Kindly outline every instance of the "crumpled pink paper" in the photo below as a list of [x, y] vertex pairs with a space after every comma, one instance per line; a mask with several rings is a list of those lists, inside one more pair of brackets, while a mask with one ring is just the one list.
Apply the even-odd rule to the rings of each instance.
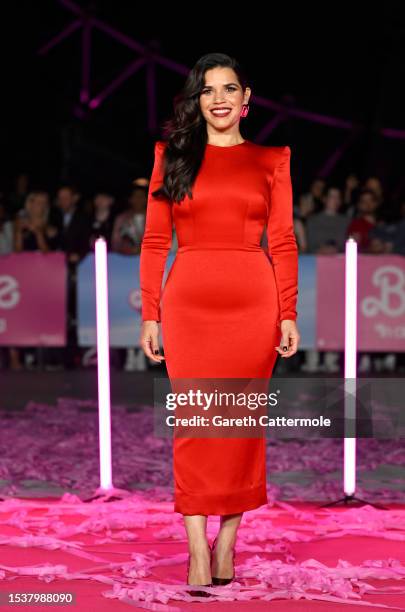
[[[49, 564], [15, 567], [0, 563], [0, 579], [5, 582], [14, 580], [16, 576], [34, 576], [40, 581], [51, 582], [56, 579], [75, 580], [90, 580], [103, 583], [110, 588], [102, 592], [102, 596], [150, 610], [175, 611], [175, 601], [198, 601], [187, 592], [191, 588], [184, 583], [163, 583], [154, 571], [159, 567], [186, 564], [187, 552], [175, 555], [159, 554], [153, 543], [183, 541], [186, 550], [184, 526], [180, 514], [171, 512], [166, 502], [162, 502], [162, 513], [155, 501], [148, 503], [144, 496], [133, 495], [121, 500], [105, 503], [101, 500], [85, 503], [76, 496], [67, 493], [58, 501], [50, 501], [7, 499], [0, 505], [0, 525], [18, 528], [22, 535], [1, 535], [0, 545], [40, 548], [44, 550], [62, 550], [67, 554], [86, 558], [93, 564], [80, 571], [70, 571], [68, 564]], [[311, 557], [298, 563], [292, 552], [291, 543], [302, 542], [316, 542], [353, 534], [404, 541], [405, 533], [405, 509], [380, 510], [368, 505], [358, 508], [341, 509], [323, 508], [303, 511], [286, 502], [276, 502], [274, 506], [268, 505], [246, 514], [238, 531], [237, 552], [248, 552], [248, 557], [236, 566], [236, 580], [225, 587], [200, 587], [212, 594], [210, 601], [235, 601], [294, 599], [319, 600], [344, 604], [366, 605], [401, 610], [405, 609], [364, 600], [364, 596], [372, 597], [389, 593], [405, 595], [405, 567], [398, 558], [368, 559], [357, 565], [340, 558], [335, 567], [330, 567]], [[111, 562], [91, 551], [96, 542], [106, 544], [131, 541], [129, 528], [152, 527], [153, 540], [149, 542], [148, 553], [133, 551], [129, 558]], [[380, 589], [370, 584], [370, 580], [397, 580], [401, 585], [397, 587], [382, 585]], [[95, 535], [95, 543], [87, 546], [80, 538], [80, 534]], [[63, 518], [74, 513], [79, 519], [75, 525], [66, 525]], [[288, 518], [288, 526], [283, 528], [275, 524], [278, 518]], [[172, 524], [155, 530], [158, 519]], [[281, 558], [271, 560], [265, 556], [266, 552], [277, 553]], [[215, 532], [209, 520], [208, 533], [211, 539]], [[141, 536], [136, 541], [144, 542]]]
[[[98, 418], [96, 402], [61, 398], [56, 407], [31, 402], [23, 413], [9, 414], [3, 419], [0, 434], [0, 478], [7, 481], [1, 492], [4, 501], [0, 503], [0, 545], [54, 551], [88, 560], [88, 567], [73, 572], [67, 563], [14, 566], [0, 563], [0, 579], [4, 584], [23, 576], [35, 577], [40, 581], [51, 582], [56, 579], [94, 581], [105, 585], [104, 597], [149, 610], [170, 612], [181, 609], [175, 603], [198, 601], [187, 593], [190, 588], [183, 582], [161, 580], [157, 570], [165, 566], [186, 565], [187, 545], [182, 515], [173, 512], [171, 461], [171, 440], [154, 438], [151, 407], [130, 414], [124, 406], [114, 406], [112, 414], [113, 470], [115, 487], [128, 490], [128, 496], [119, 500], [95, 499], [87, 504], [83, 500], [98, 488]], [[392, 557], [362, 560], [358, 565], [341, 558], [333, 568], [313, 558], [298, 562], [294, 555], [294, 546], [300, 543], [320, 542], [354, 536], [403, 542], [405, 538], [405, 509], [377, 510], [374, 506], [302, 509], [286, 500], [331, 500], [341, 497], [341, 481], [331, 475], [341, 468], [342, 441], [327, 439], [301, 442], [272, 440], [268, 446], [269, 504], [245, 514], [238, 533], [237, 552], [247, 557], [236, 566], [236, 581], [225, 587], [200, 588], [213, 594], [209, 601], [247, 602], [252, 600], [303, 599], [405, 610], [378, 602], [384, 594], [405, 595], [405, 570], [401, 560]], [[366, 499], [370, 494], [362, 487], [361, 474], [384, 464], [404, 466], [405, 452], [401, 441], [362, 439], [357, 442], [358, 496]], [[52, 484], [66, 491], [53, 501], [18, 499], [17, 492], [29, 486], [31, 480]], [[139, 551], [117, 551], [114, 563], [104, 557], [101, 546], [121, 543], [148, 544]], [[381, 487], [373, 491], [372, 500], [385, 503], [404, 500], [404, 491]], [[159, 553], [156, 544], [181, 543], [185, 551], [174, 555]], [[287, 481], [285, 474], [297, 471], [313, 474], [311, 480], [299, 484]], [[212, 540], [216, 532], [210, 518], [207, 534]], [[149, 540], [133, 531], [147, 529]], [[384, 586], [386, 580], [398, 580], [398, 586]], [[273, 479], [283, 475], [283, 484], [275, 485]], [[374, 587], [369, 581], [381, 581], [381, 588]], [[68, 522], [67, 515], [76, 517], [75, 523]], [[278, 559], [268, 559], [267, 553], [277, 555]], [[142, 485], [142, 490], [130, 491]]]

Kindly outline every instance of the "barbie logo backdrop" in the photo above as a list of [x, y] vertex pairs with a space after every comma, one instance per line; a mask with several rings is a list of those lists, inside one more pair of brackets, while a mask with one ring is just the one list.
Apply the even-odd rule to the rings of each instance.
[[[405, 257], [398, 255], [377, 256], [364, 254], [359, 256], [358, 275], [358, 340], [359, 350], [382, 351], [405, 351]], [[317, 256], [317, 285], [316, 289], [317, 301], [317, 327], [318, 349], [342, 349], [344, 337], [344, 286], [345, 272], [343, 255], [334, 256]]]
[[[358, 349], [362, 351], [405, 351], [405, 257], [398, 255], [359, 255], [358, 284]], [[302, 349], [344, 350], [344, 300], [345, 264], [344, 255], [299, 255], [299, 291], [298, 302]], [[110, 293], [110, 346], [137, 346], [140, 318], [139, 257], [108, 254]], [[94, 279], [94, 255], [89, 255], [79, 264], [78, 283], [79, 344], [83, 346], [94, 345], [96, 341]], [[163, 286], [175, 259], [175, 254], [171, 253], [167, 257]]]
[[65, 346], [66, 296], [66, 278], [65, 257], [64, 253], [53, 253], [43, 254], [39, 252], [31, 252], [5, 255], [0, 258], [0, 346]]

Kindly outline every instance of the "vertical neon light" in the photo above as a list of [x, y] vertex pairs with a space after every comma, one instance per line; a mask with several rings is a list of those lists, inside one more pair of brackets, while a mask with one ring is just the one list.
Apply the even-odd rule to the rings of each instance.
[[96, 311], [97, 347], [98, 393], [99, 428], [100, 487], [100, 491], [108, 491], [112, 489], [111, 442], [110, 370], [109, 353], [109, 329], [108, 306], [108, 282], [107, 259], [107, 246], [104, 238], [98, 238], [95, 242], [95, 266], [96, 288]]
[[350, 437], [344, 437], [344, 493], [348, 496], [354, 495], [356, 484], [356, 445], [355, 430], [356, 408], [356, 380], [357, 334], [357, 268], [358, 264], [357, 253], [357, 243], [352, 237], [346, 241], [345, 256], [345, 349], [344, 364], [345, 398], [344, 404], [345, 416], [345, 435], [350, 429]]

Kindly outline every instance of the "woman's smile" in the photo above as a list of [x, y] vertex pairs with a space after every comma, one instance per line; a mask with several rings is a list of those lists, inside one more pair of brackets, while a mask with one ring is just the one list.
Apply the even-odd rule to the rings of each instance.
[[218, 118], [224, 117], [229, 115], [232, 109], [228, 107], [223, 107], [221, 108], [215, 109], [211, 109], [211, 113], [216, 117], [220, 117]]

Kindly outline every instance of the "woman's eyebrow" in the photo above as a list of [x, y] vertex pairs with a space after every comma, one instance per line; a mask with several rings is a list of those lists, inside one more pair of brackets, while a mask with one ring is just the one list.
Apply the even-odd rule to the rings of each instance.
[[[237, 83], [230, 82], [232, 83], [228, 83], [224, 84], [225, 87], [231, 85], [239, 86], [238, 85]], [[204, 88], [208, 88], [212, 87], [211, 85], [208, 85], [204, 86]]]

